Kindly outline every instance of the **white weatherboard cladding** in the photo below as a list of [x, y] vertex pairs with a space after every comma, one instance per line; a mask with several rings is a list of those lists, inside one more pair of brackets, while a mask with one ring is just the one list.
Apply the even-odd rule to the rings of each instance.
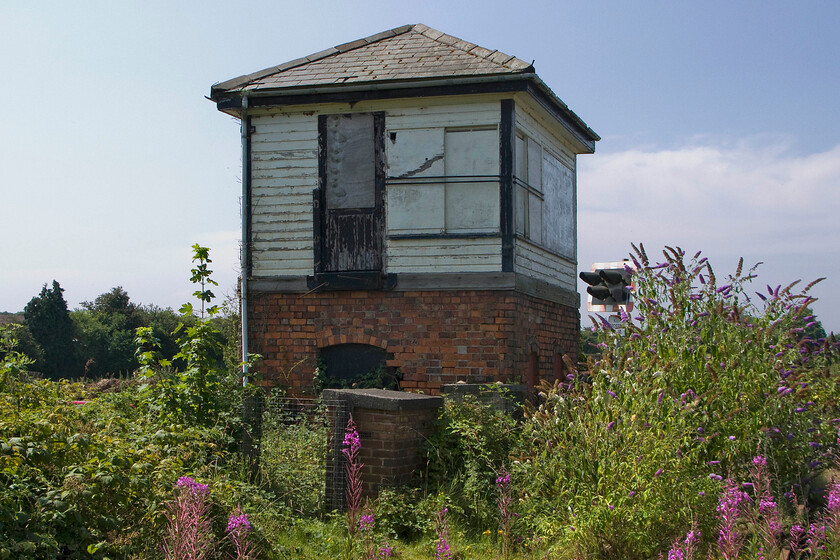
[[453, 238], [391, 239], [387, 240], [388, 250], [388, 273], [395, 273], [489, 272], [497, 272], [501, 270], [501, 240], [497, 237], [470, 239]]
[[514, 252], [514, 271], [525, 276], [535, 278], [571, 291], [577, 291], [576, 278], [576, 263], [560, 258], [545, 249], [528, 242], [517, 239]]
[[[313, 271], [313, 220], [312, 191], [318, 187], [318, 115], [385, 110], [386, 186], [386, 221], [388, 234], [465, 234], [461, 237], [429, 238], [389, 238], [386, 234], [386, 271], [395, 273], [492, 272], [501, 271], [501, 239], [492, 235], [499, 230], [499, 183], [470, 180], [457, 184], [436, 181], [432, 178], [454, 175], [499, 175], [499, 97], [471, 96], [467, 101], [439, 98], [361, 102], [354, 105], [329, 104], [260, 111], [252, 114], [252, 210], [253, 274], [258, 277], [310, 275]], [[545, 199], [541, 216], [530, 215], [531, 223], [541, 218], [543, 238], [539, 245], [517, 236], [515, 243], [514, 271], [575, 291], [575, 156], [567, 142], [533, 109], [517, 102], [515, 111], [516, 129], [542, 146], [541, 186]], [[487, 237], [470, 237], [471, 233], [492, 234]], [[536, 159], [525, 156], [532, 168]]]
[[312, 192], [318, 183], [318, 132], [317, 117], [300, 113], [263, 113], [252, 115], [251, 123], [254, 128], [251, 138], [251, 200], [252, 212], [251, 229], [253, 273], [255, 277], [311, 275], [313, 268], [313, 217]]

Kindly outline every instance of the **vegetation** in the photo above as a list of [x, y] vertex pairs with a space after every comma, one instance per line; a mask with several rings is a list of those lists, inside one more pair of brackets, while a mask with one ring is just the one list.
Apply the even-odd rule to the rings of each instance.
[[[180, 351], [175, 330], [180, 322], [186, 329], [197, 325], [197, 317], [150, 305], [139, 305], [131, 301], [127, 292], [120, 285], [98, 296], [91, 302], [83, 302], [80, 309], [68, 311], [61, 286], [54, 281], [51, 289], [45, 285], [40, 294], [29, 301], [23, 314], [0, 314], [0, 324], [12, 324], [19, 350], [32, 358], [31, 371], [49, 379], [97, 379], [131, 375], [141, 365], [137, 360], [135, 338], [137, 329], [143, 327], [151, 330], [151, 334], [158, 342], [160, 355], [171, 362]], [[235, 368], [239, 355], [237, 334], [239, 330], [238, 310], [228, 302], [218, 308], [209, 321], [213, 326], [214, 336], [221, 346], [221, 352], [228, 367]]]
[[[427, 447], [427, 466], [416, 487], [388, 489], [366, 505], [354, 497], [353, 518], [325, 510], [325, 463], [329, 425], [319, 408], [264, 417], [258, 470], [238, 450], [243, 434], [241, 369], [231, 362], [213, 300], [209, 253], [196, 245], [193, 278], [202, 312], [184, 305], [180, 322], [169, 329], [173, 348], [165, 353], [161, 336], [120, 288], [84, 305], [85, 332], [97, 332], [105, 361], [123, 354], [122, 330], [137, 327], [136, 374], [113, 382], [115, 387], [38, 379], [17, 335], [29, 332], [8, 324], [0, 327], [0, 558], [268, 558], [580, 558], [777, 558], [784, 548], [796, 559], [835, 557], [840, 544], [840, 488], [827, 469], [838, 461], [838, 342], [823, 332], [809, 309], [808, 286], [767, 287], [752, 295], [755, 271], [740, 267], [723, 281], [705, 259], [666, 247], [663, 263], [651, 262], [642, 246], [635, 250], [635, 317], [624, 316], [622, 335], [596, 317], [594, 346], [586, 370], [542, 388], [539, 397], [517, 420], [469, 396], [461, 403], [447, 402]], [[364, 436], [347, 428], [345, 454], [365, 445]], [[58, 285], [38, 296], [57, 303]]]
[[73, 326], [68, 311], [67, 304], [63, 297], [63, 291], [58, 282], [54, 280], [51, 288], [43, 287], [39, 295], [31, 299], [23, 311], [26, 324], [33, 338], [43, 352], [40, 365], [45, 376], [51, 379], [67, 378], [73, 375], [74, 363], [69, 357], [73, 356]]

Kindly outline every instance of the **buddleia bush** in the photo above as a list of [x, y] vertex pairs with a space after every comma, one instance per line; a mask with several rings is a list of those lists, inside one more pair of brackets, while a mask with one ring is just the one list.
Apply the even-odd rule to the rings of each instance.
[[695, 522], [709, 536], [721, 477], [746, 480], [751, 459], [759, 453], [766, 457], [779, 487], [807, 494], [810, 477], [836, 448], [838, 405], [837, 344], [833, 337], [813, 339], [806, 332], [816, 323], [809, 310], [812, 283], [797, 291], [798, 281], [786, 287], [763, 287], [756, 294], [756, 268], [745, 269], [742, 262], [722, 281], [700, 252], [689, 258], [678, 248], [665, 248], [663, 262], [652, 263], [640, 244], [628, 264], [635, 306], [632, 316], [622, 311], [620, 329], [614, 329], [606, 319], [595, 316], [593, 329], [599, 334], [601, 356], [589, 360], [587, 371], [542, 389], [543, 403], [528, 410], [525, 431], [531, 439], [532, 455], [519, 467], [525, 486], [521, 513], [536, 535], [558, 543], [558, 550], [582, 557], [649, 558]]

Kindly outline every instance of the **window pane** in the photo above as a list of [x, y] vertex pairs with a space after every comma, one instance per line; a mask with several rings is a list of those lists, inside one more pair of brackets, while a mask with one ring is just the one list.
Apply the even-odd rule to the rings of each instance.
[[444, 175], [444, 128], [425, 128], [419, 129], [388, 130], [386, 137], [388, 176], [392, 178], [402, 178], [438, 176]]
[[516, 136], [515, 145], [515, 166], [514, 173], [515, 177], [526, 183], [527, 183], [527, 144], [525, 138], [520, 136]]
[[543, 203], [538, 196], [531, 194], [529, 201], [529, 238], [538, 243], [542, 243], [542, 234], [543, 218], [542, 214], [543, 210]]
[[528, 194], [527, 190], [521, 186], [517, 186], [515, 189], [515, 231], [517, 234], [524, 235], [526, 224], [526, 217]]
[[478, 232], [498, 231], [499, 224], [499, 182], [494, 178], [488, 178], [481, 182], [458, 182], [459, 177], [467, 178], [477, 176], [497, 176], [499, 172], [499, 135], [496, 129], [480, 130], [447, 131], [445, 137], [445, 167], [447, 179], [445, 200], [446, 210], [445, 224], [447, 231]]
[[446, 185], [446, 217], [445, 221], [447, 231], [454, 232], [491, 232], [498, 231], [499, 225], [499, 190], [498, 181], [489, 183], [450, 183]]
[[441, 182], [433, 184], [393, 184], [388, 187], [388, 231], [396, 233], [440, 233], [444, 231], [444, 199], [445, 187]]
[[527, 143], [528, 149], [528, 182], [530, 186], [539, 191], [542, 191], [542, 175], [541, 171], [542, 149], [538, 143], [529, 138]]
[[327, 207], [331, 209], [350, 208], [371, 208], [375, 206], [375, 168], [374, 123], [373, 114], [354, 114], [350, 115], [329, 115], [326, 120], [327, 137], [326, 186], [326, 197]]
[[447, 131], [445, 137], [445, 169], [447, 177], [460, 176], [491, 175], [499, 175], [499, 135], [497, 129], [484, 130]]

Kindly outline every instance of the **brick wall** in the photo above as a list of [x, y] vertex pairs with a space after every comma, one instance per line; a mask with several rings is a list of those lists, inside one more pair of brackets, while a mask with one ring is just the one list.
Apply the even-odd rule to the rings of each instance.
[[443, 398], [403, 392], [374, 389], [346, 390], [324, 390], [325, 399], [344, 402], [356, 424], [361, 444], [359, 460], [362, 464], [363, 496], [375, 497], [381, 488], [409, 484], [425, 466], [423, 446], [433, 427], [433, 423], [443, 403]]
[[[576, 309], [514, 291], [490, 291], [451, 290], [406, 292], [390, 291], [345, 291], [310, 293], [256, 293], [249, 296], [249, 350], [264, 356], [260, 369], [265, 383], [289, 386], [294, 392], [310, 392], [318, 350], [331, 345], [349, 343], [367, 344], [384, 348], [388, 354], [388, 366], [399, 367], [403, 376], [402, 389], [439, 395], [441, 385], [461, 381], [476, 383], [497, 381], [534, 382], [540, 378], [549, 380], [566, 373], [561, 357], [564, 353], [574, 363], [577, 359], [579, 316]], [[532, 362], [532, 375], [528, 375], [529, 358]]]

